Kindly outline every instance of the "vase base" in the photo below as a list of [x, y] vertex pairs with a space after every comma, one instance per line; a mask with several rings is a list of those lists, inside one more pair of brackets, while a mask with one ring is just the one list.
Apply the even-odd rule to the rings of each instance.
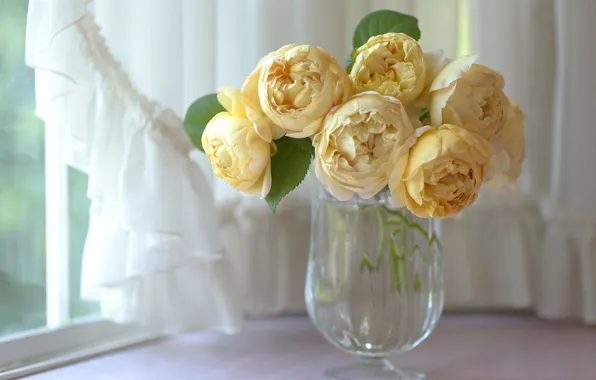
[[426, 380], [426, 375], [410, 371], [401, 370], [396, 368], [386, 359], [368, 359], [364, 361], [333, 369], [327, 370], [324, 374], [326, 380], [412, 380]]

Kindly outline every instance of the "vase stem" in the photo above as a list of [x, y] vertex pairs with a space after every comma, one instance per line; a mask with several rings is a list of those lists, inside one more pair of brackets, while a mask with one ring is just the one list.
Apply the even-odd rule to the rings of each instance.
[[393, 365], [390, 362], [386, 357], [366, 357], [362, 359], [364, 365], [374, 368], [394, 369]]
[[426, 377], [422, 374], [406, 372], [400, 370], [396, 368], [384, 357], [370, 357], [364, 358], [359, 362], [325, 372], [325, 379], [328, 380], [424, 380]]

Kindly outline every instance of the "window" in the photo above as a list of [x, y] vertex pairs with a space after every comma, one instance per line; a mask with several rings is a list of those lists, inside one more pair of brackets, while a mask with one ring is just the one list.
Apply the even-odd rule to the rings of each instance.
[[83, 301], [79, 295], [82, 254], [88, 220], [89, 201], [86, 196], [87, 176], [63, 163], [61, 159], [61, 137], [57, 128], [46, 127], [35, 115], [35, 72], [26, 66], [24, 60], [27, 0], [0, 0], [0, 379], [2, 373], [29, 364], [56, 357], [75, 347], [88, 346], [123, 336], [133, 330], [102, 321], [98, 316], [99, 305]]
[[0, 132], [0, 306], [0, 337], [44, 326], [46, 322], [45, 221], [44, 130], [43, 123], [34, 116], [34, 73], [24, 65], [24, 22], [26, 15], [26, 1], [0, 1], [0, 52]]

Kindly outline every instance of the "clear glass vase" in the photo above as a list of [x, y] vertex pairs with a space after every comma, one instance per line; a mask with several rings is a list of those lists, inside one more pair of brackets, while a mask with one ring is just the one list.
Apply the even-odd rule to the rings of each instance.
[[440, 241], [437, 232], [437, 220], [417, 218], [405, 209], [398, 209], [391, 206], [388, 192], [383, 192], [368, 200], [356, 197], [344, 202], [339, 201], [321, 188], [313, 204], [311, 244], [305, 291], [307, 309], [313, 323], [329, 342], [347, 353], [358, 355], [362, 360], [350, 366], [329, 370], [324, 374], [327, 379], [349, 380], [364, 379], [424, 379], [423, 375], [403, 371], [393, 367], [387, 359], [389, 354], [411, 350], [424, 340], [434, 329], [442, 312], [444, 296]]

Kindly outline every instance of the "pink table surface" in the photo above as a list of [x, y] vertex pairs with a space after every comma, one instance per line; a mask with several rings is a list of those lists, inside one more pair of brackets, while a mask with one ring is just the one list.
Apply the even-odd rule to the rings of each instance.
[[[279, 318], [247, 322], [243, 334], [228, 336], [216, 333], [197, 333], [160, 341], [99, 357], [83, 362], [29, 377], [36, 380], [105, 380], [160, 379], [241, 380], [245, 379], [266, 380], [289, 380], [322, 379], [322, 372], [326, 369], [353, 362], [353, 358], [339, 351], [324, 340], [305, 317], [283, 317]], [[578, 325], [550, 323], [523, 316], [448, 316], [443, 318], [436, 331], [415, 350], [393, 357], [392, 361], [399, 366], [416, 368], [428, 374], [428, 380], [596, 380], [596, 328]]]

